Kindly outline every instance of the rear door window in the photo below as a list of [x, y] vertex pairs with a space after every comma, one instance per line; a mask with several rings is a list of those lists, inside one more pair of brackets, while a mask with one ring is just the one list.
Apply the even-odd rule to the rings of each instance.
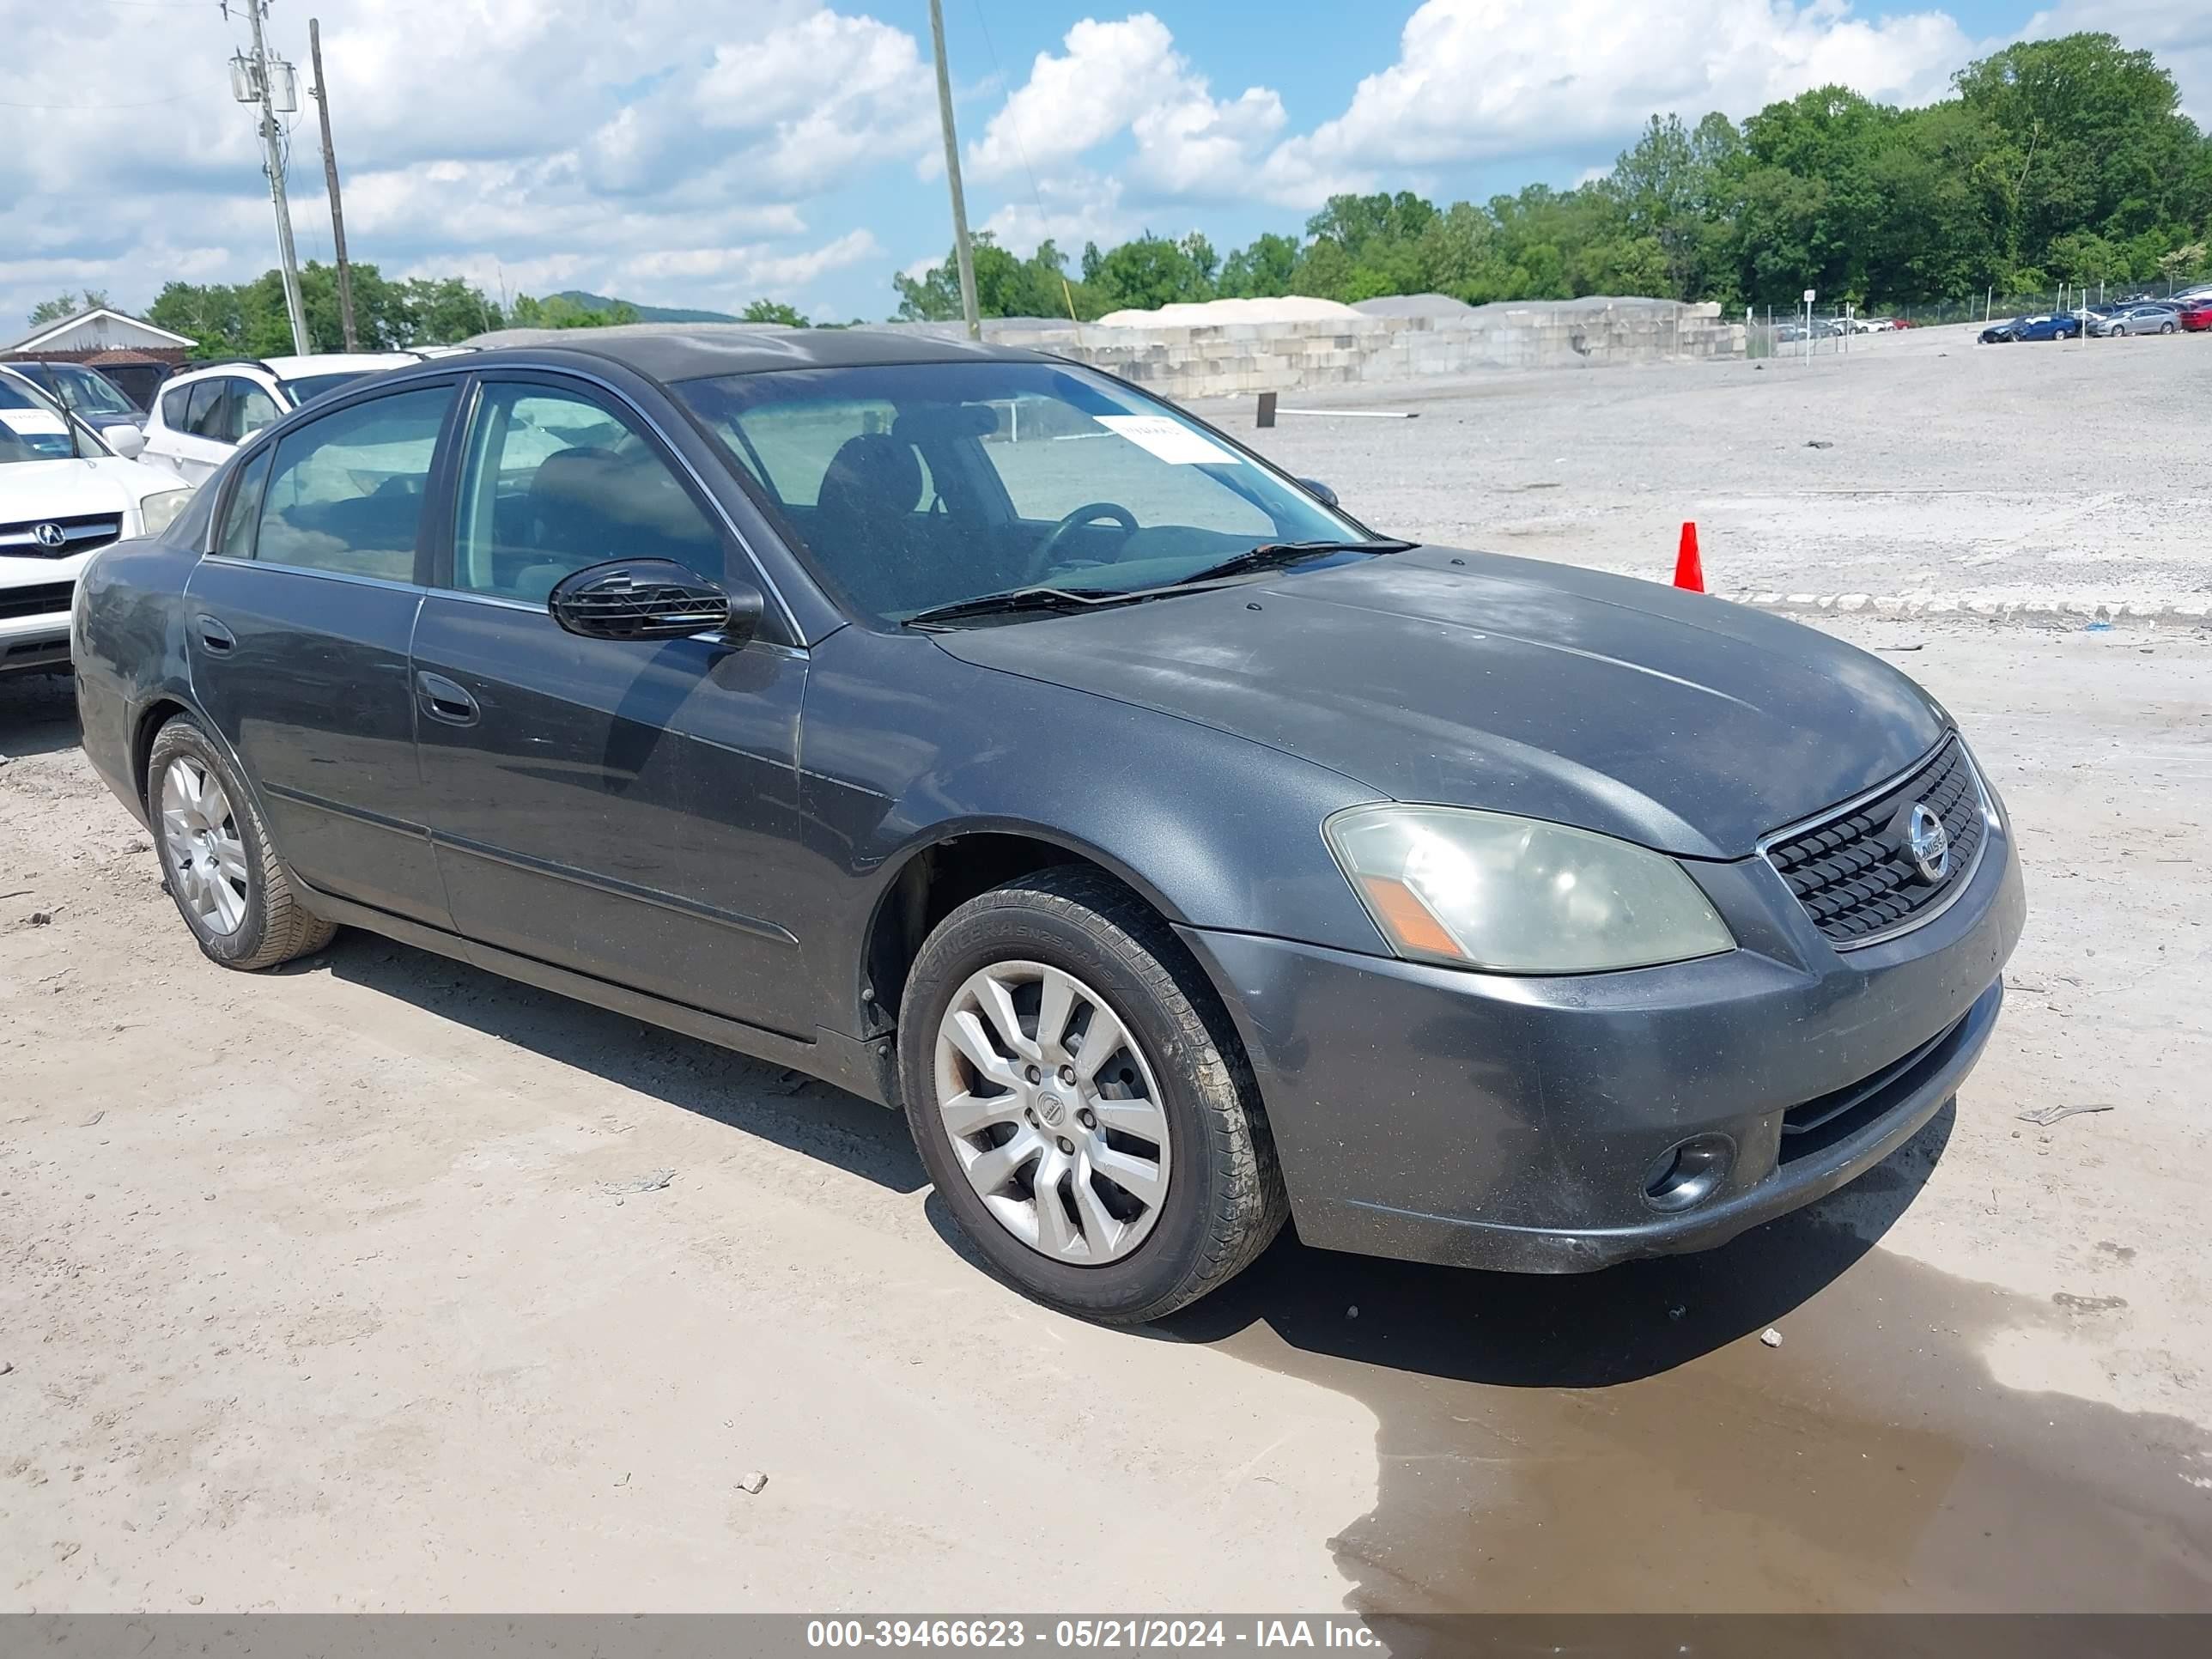
[[172, 387], [163, 392], [161, 398], [161, 410], [163, 424], [173, 431], [182, 432], [187, 429], [189, 404], [194, 387], [189, 385]]
[[231, 441], [226, 431], [228, 390], [231, 384], [230, 377], [218, 376], [192, 385], [185, 430], [193, 435], [220, 442]]
[[438, 439], [454, 394], [453, 386], [441, 386], [401, 392], [345, 408], [295, 428], [279, 439], [258, 520], [256, 556], [263, 562], [402, 582], [414, 581], [424, 504]]

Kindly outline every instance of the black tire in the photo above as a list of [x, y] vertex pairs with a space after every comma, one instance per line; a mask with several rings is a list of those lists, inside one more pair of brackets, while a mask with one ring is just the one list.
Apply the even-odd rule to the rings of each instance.
[[2161, 324], [2159, 332], [2162, 335], [2171, 334], [2176, 331], [2176, 325], [2171, 322]]
[[[1085, 866], [1061, 866], [1019, 878], [955, 908], [925, 941], [902, 995], [899, 1030], [900, 1091], [916, 1144], [939, 1196], [996, 1275], [1035, 1300], [1075, 1316], [1120, 1326], [1154, 1321], [1204, 1296], [1246, 1267], [1278, 1235], [1289, 1208], [1265, 1114], [1241, 1045], [1202, 972], [1164, 921], [1119, 884]], [[939, 1027], [959, 988], [979, 969], [998, 961], [1032, 961], [1059, 969], [1097, 988], [1146, 1054], [1170, 1128], [1167, 1192], [1150, 1234], [1126, 1256], [1093, 1267], [1060, 1261], [1025, 1244], [995, 1218], [961, 1170], [937, 1106], [934, 1059]]]
[[[335, 934], [336, 926], [307, 909], [274, 853], [269, 833], [250, 793], [217, 744], [189, 716], [179, 714], [161, 728], [150, 749], [145, 788], [156, 849], [167, 886], [204, 954], [220, 965], [243, 971], [262, 970], [324, 948]], [[174, 857], [161, 828], [161, 783], [171, 763], [188, 757], [218, 778], [231, 808], [229, 817], [243, 848], [246, 872], [244, 913], [237, 927], [227, 933], [216, 931], [185, 903]]]

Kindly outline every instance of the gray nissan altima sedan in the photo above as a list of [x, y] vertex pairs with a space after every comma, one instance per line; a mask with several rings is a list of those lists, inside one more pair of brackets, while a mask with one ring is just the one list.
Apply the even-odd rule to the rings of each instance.
[[1841, 1186], [1889, 1154], [1950, 1099], [1989, 1040], [2026, 907], [2005, 811], [1946, 710], [1887, 663], [1776, 616], [1593, 571], [1389, 540], [1215, 430], [1133, 386], [1044, 355], [866, 331], [721, 333], [619, 332], [452, 357], [366, 379], [283, 419], [241, 447], [167, 532], [100, 552], [78, 586], [72, 641], [87, 754], [154, 838], [185, 924], [218, 964], [270, 968], [356, 926], [813, 1074], [903, 1110], [944, 1202], [997, 1273], [1048, 1304], [1106, 1322], [1152, 1320], [1224, 1283], [1291, 1220], [1311, 1245], [1475, 1267], [1559, 1273], [1713, 1245]]

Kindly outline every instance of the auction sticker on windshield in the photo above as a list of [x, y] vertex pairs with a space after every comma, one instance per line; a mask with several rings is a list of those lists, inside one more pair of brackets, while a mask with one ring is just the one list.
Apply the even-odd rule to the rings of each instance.
[[1177, 465], [1209, 464], [1237, 464], [1241, 458], [1212, 442], [1201, 433], [1163, 416], [1097, 416], [1097, 422], [1139, 446], [1164, 461]]

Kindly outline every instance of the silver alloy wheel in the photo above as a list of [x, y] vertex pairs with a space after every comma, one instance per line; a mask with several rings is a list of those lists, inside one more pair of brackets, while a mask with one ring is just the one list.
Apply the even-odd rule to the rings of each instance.
[[219, 778], [199, 760], [179, 755], [165, 769], [160, 798], [161, 827], [179, 897], [211, 933], [228, 936], [242, 924], [246, 908], [248, 877], [245, 848], [229, 802]]
[[941, 1021], [935, 1049], [935, 1097], [951, 1146], [974, 1189], [1006, 1231], [1040, 1253], [1073, 1266], [1099, 1265], [1126, 1256], [1150, 1234], [1166, 1196], [1170, 1169], [1170, 1131], [1152, 1069], [1127, 1027], [1100, 995], [1074, 976], [1043, 963], [1019, 960], [995, 963], [964, 981]]

